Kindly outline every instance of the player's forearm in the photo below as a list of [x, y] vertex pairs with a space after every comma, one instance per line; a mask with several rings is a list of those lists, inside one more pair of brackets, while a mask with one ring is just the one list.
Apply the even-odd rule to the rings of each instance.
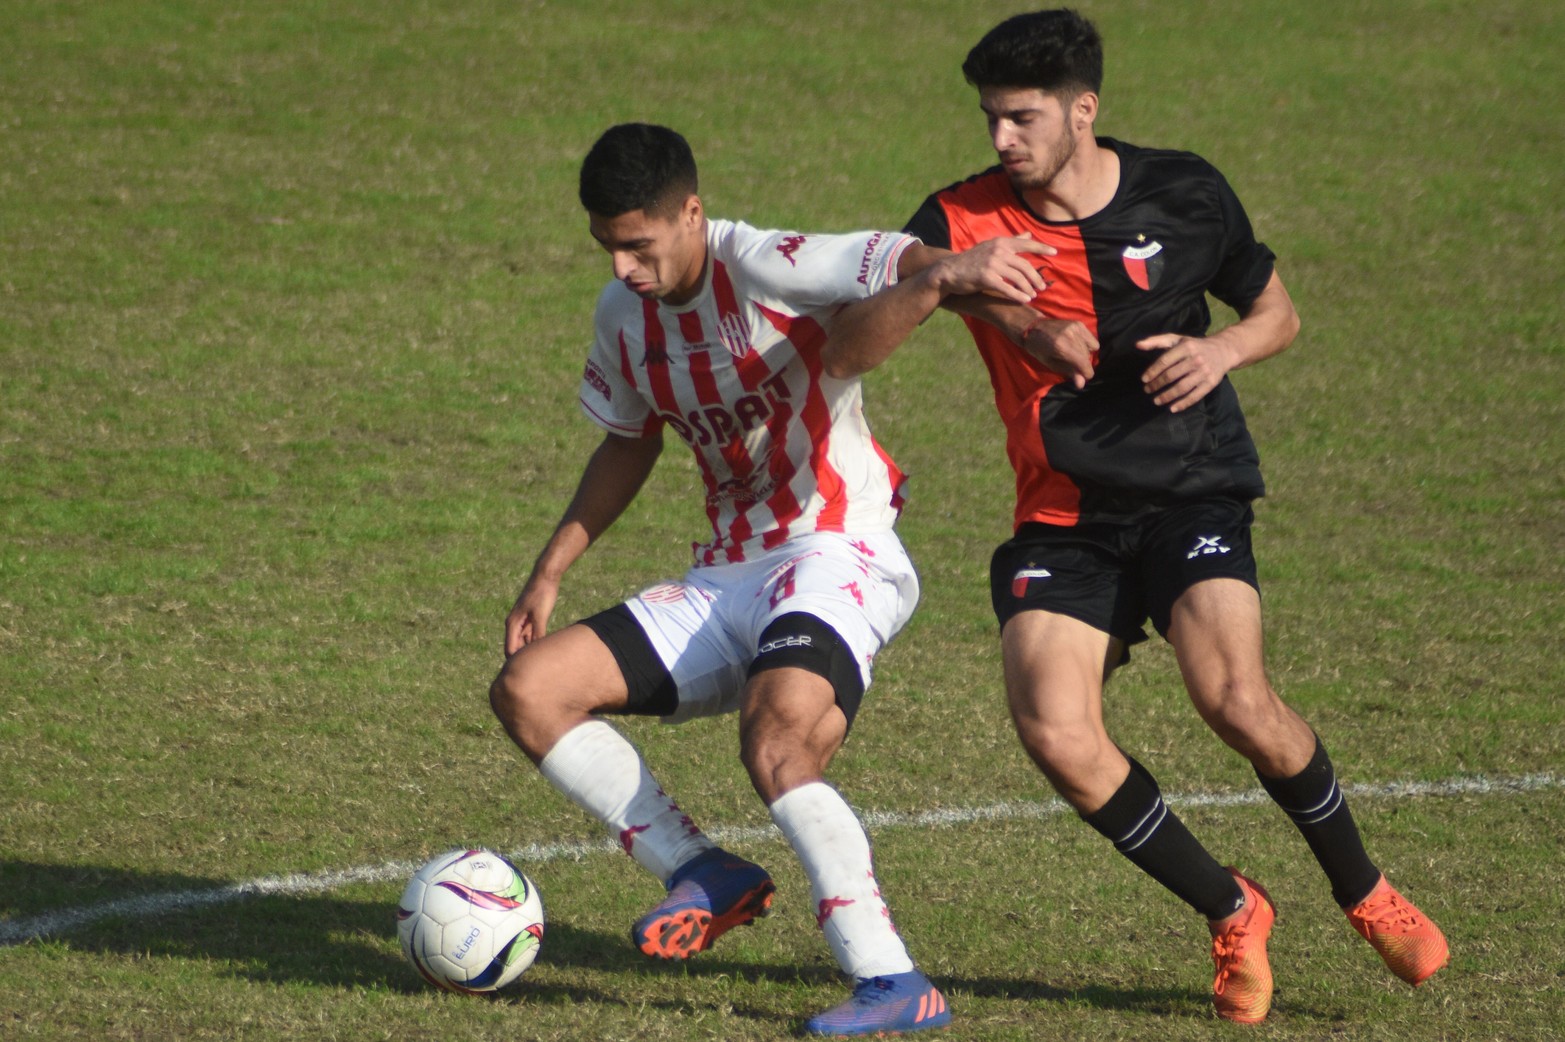
[[1033, 256], [1053, 254], [1055, 249], [1025, 237], [993, 238], [959, 253], [919, 246], [904, 252], [915, 254], [915, 260], [899, 264], [899, 283], [842, 310], [833, 323], [832, 336], [822, 357], [829, 375], [840, 377], [859, 374], [879, 364], [948, 297], [983, 294], [1024, 307], [1045, 286]]
[[1003, 301], [984, 294], [968, 294], [948, 297], [941, 302], [941, 308], [968, 317], [979, 319], [1000, 329], [1013, 344], [1022, 345], [1028, 330], [1039, 316], [1038, 310], [1030, 306]]
[[1291, 345], [1300, 328], [1300, 319], [1278, 275], [1274, 272], [1265, 288], [1240, 321], [1209, 337], [1230, 351], [1233, 362], [1229, 369], [1239, 369], [1277, 355]]
[[[997, 327], [1015, 344], [1021, 345], [1039, 313], [1032, 306], [1002, 299], [989, 293], [971, 292], [946, 294], [937, 306], [960, 315], [979, 319]], [[953, 251], [918, 243], [906, 249], [899, 260], [898, 269], [900, 279], [910, 279], [938, 263], [944, 258], [953, 256]]]
[[558, 582], [565, 573], [629, 506], [650, 474], [662, 448], [661, 433], [652, 437], [635, 439], [608, 435], [590, 457], [572, 500], [532, 569], [532, 577]]
[[852, 377], [871, 370], [886, 360], [907, 337], [939, 306], [942, 296], [941, 286], [931, 271], [927, 270], [862, 300], [856, 301], [841, 309], [831, 320], [828, 339], [822, 354], [822, 363], [827, 375], [840, 379]]

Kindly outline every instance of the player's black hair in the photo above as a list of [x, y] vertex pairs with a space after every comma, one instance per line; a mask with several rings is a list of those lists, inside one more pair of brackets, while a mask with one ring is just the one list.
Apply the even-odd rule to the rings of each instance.
[[1100, 93], [1103, 71], [1102, 39], [1094, 24], [1072, 9], [1054, 9], [1013, 16], [991, 29], [969, 53], [961, 68], [968, 83], [977, 88], [1035, 88], [1051, 94]]
[[614, 125], [602, 134], [585, 158], [580, 171], [579, 198], [587, 212], [603, 217], [615, 217], [637, 209], [670, 217], [689, 196], [697, 193], [697, 168], [690, 146], [680, 134], [666, 127], [640, 123]]

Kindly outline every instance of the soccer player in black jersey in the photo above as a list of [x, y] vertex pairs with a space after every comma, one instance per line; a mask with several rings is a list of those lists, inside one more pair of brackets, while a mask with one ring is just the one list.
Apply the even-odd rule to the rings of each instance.
[[[930, 196], [906, 227], [930, 247], [958, 250], [997, 236], [1029, 235], [1054, 249], [1032, 257], [1047, 283], [1030, 307], [974, 300], [946, 304], [961, 312], [989, 369], [1018, 486], [1014, 537], [996, 550], [990, 571], [1009, 705], [1022, 744], [1056, 790], [1122, 854], [1210, 920], [1218, 1015], [1240, 1022], [1260, 1022], [1270, 1009], [1272, 982], [1264, 947], [1276, 912], [1264, 888], [1215, 860], [1163, 801], [1153, 775], [1112, 741], [1102, 722], [1103, 683], [1150, 622], [1172, 644], [1189, 697], [1208, 726], [1252, 764], [1264, 788], [1298, 826], [1350, 921], [1399, 977], [1416, 986], [1447, 963], [1447, 945], [1438, 928], [1392, 888], [1366, 854], [1324, 746], [1309, 725], [1276, 694], [1265, 674], [1250, 502], [1264, 493], [1258, 458], [1227, 373], [1284, 351], [1300, 325], [1290, 298], [1232, 189], [1213, 167], [1190, 153], [1146, 149], [1094, 135], [1102, 72], [1102, 41], [1093, 25], [1071, 10], [1019, 14], [995, 27], [970, 52], [962, 70], [979, 95], [999, 165]], [[1210, 335], [1206, 292], [1236, 309], [1240, 321]], [[903, 275], [936, 251], [920, 249], [904, 259]]]

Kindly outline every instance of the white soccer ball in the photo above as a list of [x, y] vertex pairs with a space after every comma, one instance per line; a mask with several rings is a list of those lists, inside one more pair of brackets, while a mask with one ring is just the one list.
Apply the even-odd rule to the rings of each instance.
[[472, 994], [492, 992], [516, 980], [534, 962], [543, 940], [545, 917], [541, 897], [532, 881], [504, 857], [486, 850], [459, 849], [432, 858], [415, 873], [401, 897], [397, 913], [399, 942], [406, 957], [426, 980], [443, 989]]

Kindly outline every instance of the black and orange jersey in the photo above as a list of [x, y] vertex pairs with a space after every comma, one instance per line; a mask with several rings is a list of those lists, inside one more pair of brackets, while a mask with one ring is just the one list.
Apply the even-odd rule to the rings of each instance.
[[1033, 256], [1048, 284], [1032, 305], [1050, 317], [1082, 321], [1100, 342], [1093, 377], [1081, 391], [1010, 342], [996, 327], [976, 319], [966, 320], [990, 374], [997, 408], [1007, 428], [1007, 451], [1018, 481], [1015, 523], [1077, 524], [1084, 520], [1129, 519], [1148, 510], [1218, 494], [1250, 499], [1264, 494], [1258, 459], [1232, 384], [1226, 379], [1199, 402], [1179, 414], [1153, 404], [1139, 378], [1156, 355], [1136, 349], [1136, 341], [1159, 333], [1204, 336], [1210, 324], [1207, 292], [1244, 315], [1273, 273], [1274, 254], [1255, 239], [1249, 219], [1231, 187], [1213, 166], [1191, 153], [1146, 149], [1099, 137], [1121, 160], [1118, 191], [1106, 208], [1080, 221], [1050, 222], [1033, 213], [998, 166], [930, 195], [905, 228], [931, 246], [960, 250], [994, 237], [1026, 234], [1057, 249], [1056, 256]]

